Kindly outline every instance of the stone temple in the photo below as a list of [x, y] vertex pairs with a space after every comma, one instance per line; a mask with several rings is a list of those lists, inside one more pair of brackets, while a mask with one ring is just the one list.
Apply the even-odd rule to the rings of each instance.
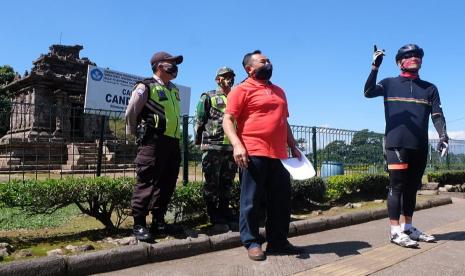
[[[86, 57], [80, 58], [80, 51], [84, 48], [79, 45], [70, 46], [62, 45], [51, 45], [48, 54], [42, 55], [34, 62], [31, 72], [17, 78], [3, 87], [11, 97], [12, 103], [10, 109], [10, 129], [0, 140], [0, 170], [49, 169], [88, 169], [95, 165], [96, 157], [96, 147], [103, 117], [98, 115], [84, 114], [84, 105], [87, 71], [88, 65], [96, 65]], [[121, 163], [116, 152], [119, 147], [108, 141], [104, 148], [104, 160], [113, 164]], [[105, 131], [106, 140], [115, 141], [114, 136], [107, 124]], [[132, 163], [126, 160], [122, 163]]]

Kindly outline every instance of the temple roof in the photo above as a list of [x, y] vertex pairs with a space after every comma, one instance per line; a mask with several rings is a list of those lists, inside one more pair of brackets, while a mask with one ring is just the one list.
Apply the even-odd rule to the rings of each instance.
[[52, 90], [58, 88], [79, 94], [84, 94], [88, 65], [96, 65], [86, 57], [80, 58], [79, 53], [84, 48], [80, 45], [69, 46], [67, 45], [51, 45], [49, 48], [49, 53], [45, 55], [43, 54], [33, 62], [33, 67], [29, 75], [17, 79], [3, 87], [13, 95], [21, 92], [21, 90], [33, 85], [46, 86], [52, 86]]

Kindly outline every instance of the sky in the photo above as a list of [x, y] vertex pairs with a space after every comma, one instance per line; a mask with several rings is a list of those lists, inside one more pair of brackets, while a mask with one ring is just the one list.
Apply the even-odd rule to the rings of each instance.
[[[363, 87], [370, 70], [374, 43], [384, 50], [386, 54], [378, 76], [378, 80], [400, 74], [394, 60], [397, 49], [408, 43], [417, 43], [425, 52], [420, 77], [438, 86], [450, 137], [465, 140], [465, 95], [461, 83], [464, 79], [465, 45], [465, 1], [430, 0], [410, 1], [327, 0], [323, 1], [296, 0], [278, 1], [252, 0], [220, 1], [207, 0], [189, 1], [174, 0], [166, 1], [100, 1], [96, 0], [40, 1], [2, 1], [0, 12], [3, 24], [0, 46], [0, 65], [10, 65], [21, 74], [32, 68], [32, 62], [42, 54], [46, 54], [51, 44], [82, 45], [81, 57], [88, 57], [99, 66], [137, 75], [151, 76], [149, 61], [154, 52], [165, 51], [175, 55], [182, 54], [185, 60], [180, 66], [176, 83], [192, 87], [190, 110], [192, 116], [201, 93], [215, 88], [214, 76], [219, 67], [228, 66], [236, 71], [236, 84], [246, 77], [241, 62], [245, 53], [259, 49], [274, 63], [272, 82], [285, 89], [290, 111], [289, 123], [294, 125], [317, 126], [354, 130], [367, 129], [378, 132], [384, 132], [384, 110], [382, 98], [366, 99], [363, 95]], [[430, 122], [431, 139], [435, 137], [434, 128]]]

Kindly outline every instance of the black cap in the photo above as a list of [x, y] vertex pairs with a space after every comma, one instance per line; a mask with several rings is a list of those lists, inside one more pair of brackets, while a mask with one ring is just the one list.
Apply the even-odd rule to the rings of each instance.
[[150, 63], [152, 67], [153, 65], [163, 61], [173, 61], [177, 64], [181, 64], [183, 61], [183, 55], [173, 56], [165, 52], [158, 52], [154, 54], [150, 60]]

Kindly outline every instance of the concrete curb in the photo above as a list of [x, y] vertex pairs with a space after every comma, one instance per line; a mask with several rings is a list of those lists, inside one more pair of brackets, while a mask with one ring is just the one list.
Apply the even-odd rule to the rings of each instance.
[[[46, 257], [30, 260], [19, 261], [0, 265], [0, 276], [7, 275], [35, 276], [50, 275], [83, 275], [106, 272], [149, 263], [187, 257], [199, 254], [241, 246], [239, 232], [230, 232], [212, 236], [200, 235], [195, 238], [189, 238], [182, 240], [175, 240], [154, 244], [141, 243], [137, 245], [119, 247], [111, 249], [71, 256], [60, 256]], [[289, 236], [295, 236], [347, 226], [387, 217], [387, 208], [377, 208], [369, 210], [360, 211], [329, 217], [316, 218], [290, 222]], [[439, 197], [416, 204], [416, 210], [425, 209], [452, 203], [452, 199], [448, 197]], [[265, 231], [262, 227], [259, 232], [264, 235]]]

